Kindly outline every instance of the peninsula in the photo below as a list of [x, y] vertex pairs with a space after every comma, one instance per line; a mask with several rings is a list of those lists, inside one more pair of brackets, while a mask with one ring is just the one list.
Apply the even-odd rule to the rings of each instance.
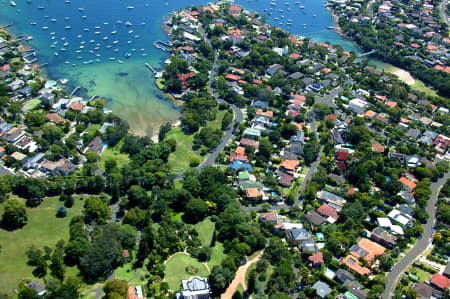
[[80, 98], [65, 91], [63, 80], [47, 81], [25, 61], [23, 47], [7, 33], [0, 33], [0, 97], [2, 101], [0, 202], [0, 288], [5, 297], [96, 298], [241, 298], [248, 296], [255, 298], [415, 298], [428, 295], [447, 297], [450, 283], [448, 270], [449, 206], [449, 98], [418, 91], [391, 74], [380, 71], [368, 63], [367, 57], [348, 52], [338, 45], [319, 43], [267, 24], [262, 16], [229, 0], [174, 11], [165, 22], [170, 39], [167, 50], [170, 55], [156, 81], [159, 88], [182, 102], [180, 126], [174, 128], [169, 122], [160, 128], [157, 142], [128, 133], [128, 123], [104, 108], [101, 100]]

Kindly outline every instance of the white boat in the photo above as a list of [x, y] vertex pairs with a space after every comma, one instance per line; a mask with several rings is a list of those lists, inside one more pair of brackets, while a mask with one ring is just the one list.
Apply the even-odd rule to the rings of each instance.
[[103, 36], [103, 40], [107, 40], [109, 38], [105, 36], [104, 38]]
[[132, 26], [132, 23], [129, 21], [128, 21], [124, 24], [127, 26]]
[[41, 28], [44, 30], [47, 30], [49, 28], [45, 26]]
[[87, 42], [83, 41], [80, 41], [82, 42], [79, 44], [83, 45]]
[[63, 40], [63, 41], [67, 39], [64, 37], [60, 39]]
[[108, 58], [111, 60], [115, 60], [115, 58], [113, 57]]
[[81, 38], [82, 36], [83, 35], [78, 35], [77, 38]]
[[134, 9], [134, 7], [132, 6], [127, 6], [127, 9]]
[[79, 11], [85, 11], [85, 9], [83, 8], [78, 8]]
[[81, 17], [84, 19], [87, 17], [84, 15]]
[[94, 54], [94, 51], [90, 50], [89, 53]]
[[60, 51], [66, 51], [66, 49], [65, 48], [61, 48]]
[[84, 46], [79, 46], [80, 49], [84, 49]]
[[120, 42], [117, 40], [112, 42], [114, 43], [112, 44], [116, 44]]
[[67, 30], [71, 29], [71, 26], [65, 26], [64, 28]]
[[133, 32], [133, 30], [131, 30], [127, 33], [132, 34]]
[[304, 9], [304, 6], [300, 6], [300, 9]]
[[94, 50], [99, 50], [100, 48], [99, 47], [95, 47]]
[[118, 52], [120, 50], [118, 49], [114, 49], [113, 52]]
[[74, 51], [77, 53], [81, 53], [83, 51], [79, 50]]
[[119, 60], [118, 61], [119, 64], [123, 64], [123, 61]]
[[142, 56], [147, 56], [147, 54], [145, 53], [143, 53]]
[[90, 40], [89, 43], [94, 43], [96, 41], [94, 40]]
[[38, 6], [38, 9], [42, 9], [41, 10], [45, 8], [44, 6]]
[[101, 34], [102, 33], [98, 31], [93, 34], [99, 35], [97, 34]]
[[56, 52], [55, 51], [54, 56], [58, 56], [59, 54]]
[[69, 0], [64, 1], [67, 3], [71, 3], [71, 1]]
[[35, 22], [30, 22], [30, 25], [37, 25], [37, 23]]
[[93, 28], [97, 29], [101, 29], [101, 27], [100, 26], [96, 26]]
[[72, 64], [73, 67], [77, 66], [75, 65], [77, 64]]
[[135, 35], [134, 38], [139, 38], [140, 36], [139, 35]]
[[109, 23], [107, 22], [102, 23], [105, 25], [109, 25]]
[[108, 48], [109, 48], [113, 47], [110, 45], [105, 46]]
[[56, 19], [51, 19], [51, 22], [56, 22]]
[[14, 1], [10, 1], [10, 5], [14, 7], [16, 6], [16, 3]]
[[70, 44], [67, 42], [62, 45], [67, 46]]
[[53, 44], [49, 46], [52, 48], [57, 47], [55, 46], [57, 45]]
[[89, 31], [89, 28], [85, 28], [82, 30], [86, 31]]
[[51, 37], [52, 41], [53, 40], [57, 38], [54, 36]]
[[129, 40], [127, 43], [130, 44], [133, 42]]
[[70, 20], [70, 17], [65, 17], [65, 20]]
[[116, 34], [118, 32], [116, 31], [112, 31], [111, 34]]
[[69, 64], [70, 62], [69, 61], [65, 61], [65, 64]]
[[100, 62], [101, 60], [97, 58], [95, 60], [96, 62]]

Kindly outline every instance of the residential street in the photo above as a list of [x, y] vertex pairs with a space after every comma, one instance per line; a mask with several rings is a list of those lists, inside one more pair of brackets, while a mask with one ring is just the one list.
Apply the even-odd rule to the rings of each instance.
[[432, 183], [431, 187], [432, 193], [427, 205], [426, 210], [429, 215], [429, 219], [425, 225], [423, 225], [424, 231], [420, 240], [419, 238], [414, 246], [393, 268], [388, 274], [386, 278], [387, 282], [382, 299], [387, 299], [391, 298], [396, 285], [402, 273], [425, 251], [432, 241], [432, 229], [436, 220], [436, 208], [435, 206], [440, 188], [445, 184], [450, 177], [450, 171], [435, 183]]

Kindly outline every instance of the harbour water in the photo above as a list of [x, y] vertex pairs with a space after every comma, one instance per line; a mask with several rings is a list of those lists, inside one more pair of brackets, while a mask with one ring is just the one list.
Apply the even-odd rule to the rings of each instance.
[[[205, 0], [169, 0], [165, 1], [135, 0], [131, 1], [119, 0], [66, 0], [18, 0], [15, 7], [10, 5], [10, 1], [0, 0], [0, 24], [13, 24], [9, 29], [15, 34], [34, 36], [28, 43], [37, 50], [39, 64], [48, 63], [44, 72], [52, 79], [67, 78], [69, 87], [82, 86], [81, 95], [88, 97], [95, 95], [101, 96], [107, 99], [107, 106], [129, 122], [133, 132], [142, 135], [153, 135], [161, 124], [169, 121], [174, 122], [179, 116], [179, 109], [157, 89], [154, 83], [154, 76], [143, 64], [147, 62], [158, 70], [162, 68], [169, 54], [153, 47], [153, 42], [157, 40], [168, 40], [162, 23], [171, 11], [178, 10], [190, 5], [201, 5]], [[327, 41], [333, 44], [341, 44], [346, 50], [358, 52], [358, 48], [350, 41], [338, 35], [335, 31], [327, 28], [334, 26], [333, 20], [325, 6], [323, 1], [307, 0], [284, 2], [277, 0], [238, 0], [237, 2], [246, 8], [267, 15], [267, 21], [297, 34], [310, 37], [321, 42]]]

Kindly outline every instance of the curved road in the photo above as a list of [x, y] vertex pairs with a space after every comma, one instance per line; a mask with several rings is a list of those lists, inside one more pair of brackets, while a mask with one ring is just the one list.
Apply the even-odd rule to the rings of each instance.
[[445, 9], [448, 3], [448, 0], [443, 0], [439, 5], [440, 12], [441, 16], [441, 19], [448, 25], [446, 26], [450, 26], [450, 23], [448, 15], [446, 13]]
[[215, 99], [220, 103], [224, 103], [228, 104], [233, 111], [235, 116], [232, 123], [225, 133], [221, 140], [219, 144], [208, 156], [198, 167], [197, 169], [200, 170], [207, 166], [212, 166], [215, 162], [215, 160], [219, 153], [223, 151], [225, 146], [231, 138], [233, 134], [234, 128], [234, 124], [237, 122], [241, 122], [244, 120], [244, 116], [240, 108], [233, 104], [231, 104], [222, 99], [220, 99], [214, 87], [213, 88], [215, 77], [216, 71], [218, 67], [217, 62], [218, 57], [218, 53], [216, 52], [213, 66], [210, 73], [208, 86], [209, 86], [212, 92]]
[[423, 225], [424, 231], [421, 239], [419, 239], [411, 250], [399, 261], [395, 265], [386, 277], [387, 283], [385, 287], [385, 292], [382, 297], [384, 299], [390, 299], [401, 274], [403, 274], [408, 267], [428, 248], [432, 241], [432, 229], [436, 220], [436, 211], [435, 206], [440, 189], [447, 181], [450, 177], [450, 171], [436, 182], [431, 184], [431, 190], [432, 192], [427, 204], [426, 211], [429, 216], [427, 223]]

